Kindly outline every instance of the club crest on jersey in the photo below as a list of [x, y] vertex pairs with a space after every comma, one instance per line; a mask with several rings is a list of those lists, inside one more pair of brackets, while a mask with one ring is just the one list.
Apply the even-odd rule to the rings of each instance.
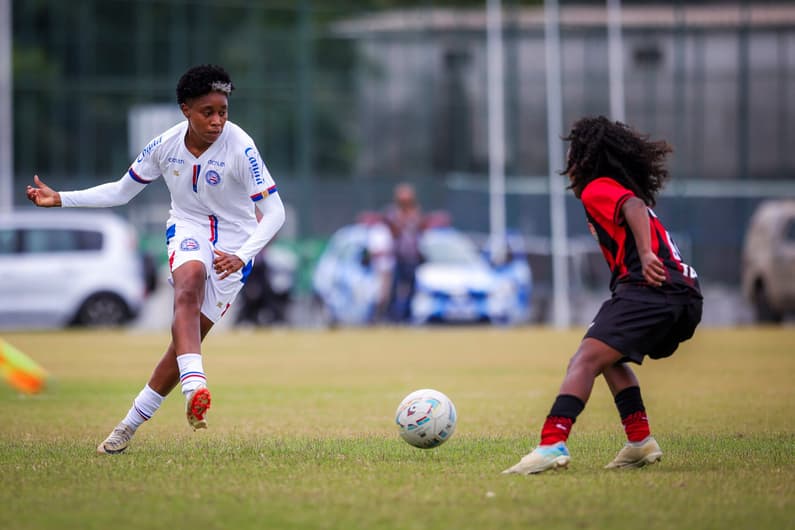
[[181, 251], [194, 251], [199, 250], [200, 246], [198, 242], [193, 238], [186, 238], [181, 241], [180, 246]]
[[221, 177], [219, 173], [213, 170], [208, 170], [205, 174], [205, 179], [208, 185], [215, 186], [221, 182]]

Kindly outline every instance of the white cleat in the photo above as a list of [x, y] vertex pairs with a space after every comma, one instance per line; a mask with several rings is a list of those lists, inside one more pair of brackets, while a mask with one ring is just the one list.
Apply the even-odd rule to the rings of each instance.
[[551, 469], [566, 468], [570, 461], [570, 456], [565, 442], [560, 442], [550, 445], [539, 445], [531, 452], [522, 458], [520, 462], [502, 472], [502, 474], [520, 474], [525, 475], [541, 473]]
[[660, 461], [663, 453], [653, 436], [649, 436], [640, 442], [627, 442], [625, 446], [621, 449], [613, 461], [605, 466], [606, 469], [638, 468], [653, 464]]
[[132, 428], [123, 423], [119, 423], [102, 443], [97, 448], [97, 452], [101, 454], [120, 454], [128, 447], [129, 443], [135, 432]]

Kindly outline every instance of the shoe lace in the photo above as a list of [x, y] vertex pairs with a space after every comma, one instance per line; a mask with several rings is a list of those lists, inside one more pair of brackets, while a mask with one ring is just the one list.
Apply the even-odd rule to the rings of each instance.
[[128, 441], [131, 437], [129, 432], [124, 426], [119, 426], [114, 429], [109, 441], [119, 443], [117, 442], [121, 442]]

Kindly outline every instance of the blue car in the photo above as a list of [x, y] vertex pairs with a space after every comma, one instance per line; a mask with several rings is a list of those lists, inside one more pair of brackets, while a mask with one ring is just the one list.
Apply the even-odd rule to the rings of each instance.
[[[503, 265], [493, 265], [468, 236], [451, 227], [429, 228], [423, 234], [419, 243], [424, 260], [416, 272], [415, 291], [410, 303], [410, 321], [415, 324], [438, 323], [479, 323], [517, 324], [529, 321], [532, 279], [530, 268], [524, 255], [516, 254]], [[313, 276], [313, 286], [316, 297], [321, 302], [329, 323], [345, 325], [360, 325], [372, 322], [378, 300], [379, 279], [368, 258], [367, 245], [371, 227], [357, 224], [343, 227], [334, 234], [319, 260]]]

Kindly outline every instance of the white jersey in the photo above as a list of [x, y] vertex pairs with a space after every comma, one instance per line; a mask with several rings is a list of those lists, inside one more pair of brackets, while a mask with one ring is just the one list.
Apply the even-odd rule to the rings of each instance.
[[219, 138], [197, 158], [184, 145], [189, 122], [183, 121], [152, 140], [142, 151], [128, 171], [129, 177], [142, 184], [148, 184], [162, 175], [170, 192], [171, 197], [170, 216], [166, 227], [170, 230], [177, 224], [188, 224], [206, 230], [207, 236], [220, 251], [236, 252], [257, 227], [253, 204], [276, 192], [275, 184], [250, 136], [234, 123], [227, 121]]

